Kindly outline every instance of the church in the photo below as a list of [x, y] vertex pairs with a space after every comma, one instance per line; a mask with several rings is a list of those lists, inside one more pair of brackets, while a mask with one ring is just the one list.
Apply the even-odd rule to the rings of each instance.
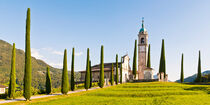
[[[142, 24], [138, 34], [138, 64], [136, 76], [133, 76], [133, 74], [129, 64], [130, 60], [129, 56], [126, 53], [126, 55], [122, 57], [122, 62], [118, 62], [118, 69], [117, 69], [116, 68], [116, 64], [115, 62], [111, 63], [104, 63], [104, 79], [107, 84], [111, 77], [110, 74], [111, 76], [112, 63], [114, 67], [114, 75], [116, 75], [116, 70], [118, 70], [119, 76], [120, 78], [120, 73], [121, 63], [122, 65], [122, 81], [124, 82], [133, 81], [133, 80], [137, 82], [152, 81], [168, 81], [168, 76], [166, 73], [165, 78], [161, 78], [159, 77], [163, 77], [164, 73], [159, 73], [157, 74], [157, 78], [153, 78], [154, 70], [154, 69], [149, 66], [147, 66], [148, 54], [148, 49], [149, 45], [148, 38], [148, 33], [145, 27], [144, 26], [144, 21], [142, 18]], [[92, 80], [96, 82], [99, 80], [100, 68], [100, 64], [98, 64], [91, 67], [92, 71]], [[84, 81], [85, 79], [85, 75], [86, 71], [84, 70], [82, 71], [80, 71], [81, 76], [80, 81]], [[137, 78], [134, 78], [135, 77]]]

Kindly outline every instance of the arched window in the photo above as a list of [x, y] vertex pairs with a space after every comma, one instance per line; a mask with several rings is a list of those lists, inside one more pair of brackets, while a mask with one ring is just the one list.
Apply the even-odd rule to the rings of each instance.
[[144, 38], [141, 38], [141, 44], [144, 44]]

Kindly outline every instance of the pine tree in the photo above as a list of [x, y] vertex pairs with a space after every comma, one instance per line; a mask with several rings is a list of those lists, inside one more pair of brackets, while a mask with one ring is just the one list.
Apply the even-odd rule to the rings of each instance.
[[30, 8], [28, 8], [27, 12], [26, 27], [26, 36], [25, 51], [25, 66], [24, 81], [24, 97], [26, 100], [26, 101], [30, 100], [31, 96], [31, 82], [32, 76], [31, 78], [32, 73], [31, 75], [32, 70], [31, 65], [31, 55], [30, 40]]
[[90, 64], [89, 68], [90, 72], [90, 84], [89, 88], [93, 87], [92, 86], [92, 72], [91, 65], [91, 61], [89, 61], [89, 66]]
[[71, 91], [74, 91], [75, 89], [75, 85], [74, 74], [75, 76], [74, 69], [74, 54], [75, 52], [73, 47], [72, 52], [72, 56], [71, 69]]
[[118, 54], [116, 54], [116, 81], [115, 82], [117, 86], [119, 80], [118, 69]]
[[147, 63], [147, 67], [151, 68], [151, 67], [150, 54], [150, 45], [149, 43], [148, 52], [148, 56]]
[[46, 92], [47, 94], [51, 94], [52, 88], [51, 78], [50, 73], [49, 67], [47, 67], [46, 78]]
[[111, 85], [114, 85], [114, 66], [112, 62], [111, 74], [110, 78], [111, 77], [110, 83], [111, 81]]
[[86, 68], [85, 81], [85, 85], [84, 85], [86, 90], [88, 90], [90, 86], [89, 87], [90, 83], [90, 67], [88, 66], [90, 66], [89, 62], [90, 64], [89, 55], [89, 47], [87, 50], [87, 57]]
[[102, 44], [101, 49], [101, 57], [100, 68], [100, 72], [99, 85], [100, 88], [103, 88], [104, 84], [104, 59], [103, 61], [104, 57], [104, 49]]
[[16, 71], [15, 66], [16, 62], [15, 64], [16, 60], [16, 54], [15, 43], [13, 43], [12, 57], [11, 62], [11, 68], [10, 77], [9, 88], [8, 93], [8, 97], [11, 98], [15, 99], [15, 95], [16, 85]]
[[184, 55], [182, 53], [181, 66], [181, 73], [180, 82], [183, 83], [184, 81], [184, 75], [183, 62], [184, 58], [183, 57]]
[[137, 40], [135, 40], [134, 52], [133, 59], [133, 71], [134, 79], [136, 79], [137, 67]]
[[201, 57], [200, 52], [199, 50], [199, 54], [198, 65], [198, 74], [197, 75], [196, 82], [201, 82], [202, 81], [201, 68]]
[[[165, 52], [164, 43], [164, 39], [162, 39], [162, 43], [161, 54], [160, 60], [159, 73], [163, 72], [165, 77], [166, 74], [166, 67], [165, 62], [166, 64], [165, 59]], [[164, 77], [159, 77], [162, 78]]]
[[120, 71], [120, 82], [122, 85], [122, 58], [121, 58]]
[[67, 63], [67, 51], [65, 48], [64, 53], [63, 66], [62, 79], [62, 83], [61, 90], [62, 94], [67, 94], [69, 89], [69, 81], [68, 76]]

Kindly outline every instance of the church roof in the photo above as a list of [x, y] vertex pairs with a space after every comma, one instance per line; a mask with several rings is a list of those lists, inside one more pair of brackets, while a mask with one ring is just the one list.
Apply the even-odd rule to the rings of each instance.
[[0, 88], [6, 88], [6, 86], [0, 84]]
[[147, 67], [143, 69], [147, 70], [155, 70], [153, 68]]

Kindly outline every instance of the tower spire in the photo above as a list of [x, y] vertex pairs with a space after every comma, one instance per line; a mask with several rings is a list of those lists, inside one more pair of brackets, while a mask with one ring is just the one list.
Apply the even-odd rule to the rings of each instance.
[[142, 28], [144, 28], [144, 17], [142, 17]]

